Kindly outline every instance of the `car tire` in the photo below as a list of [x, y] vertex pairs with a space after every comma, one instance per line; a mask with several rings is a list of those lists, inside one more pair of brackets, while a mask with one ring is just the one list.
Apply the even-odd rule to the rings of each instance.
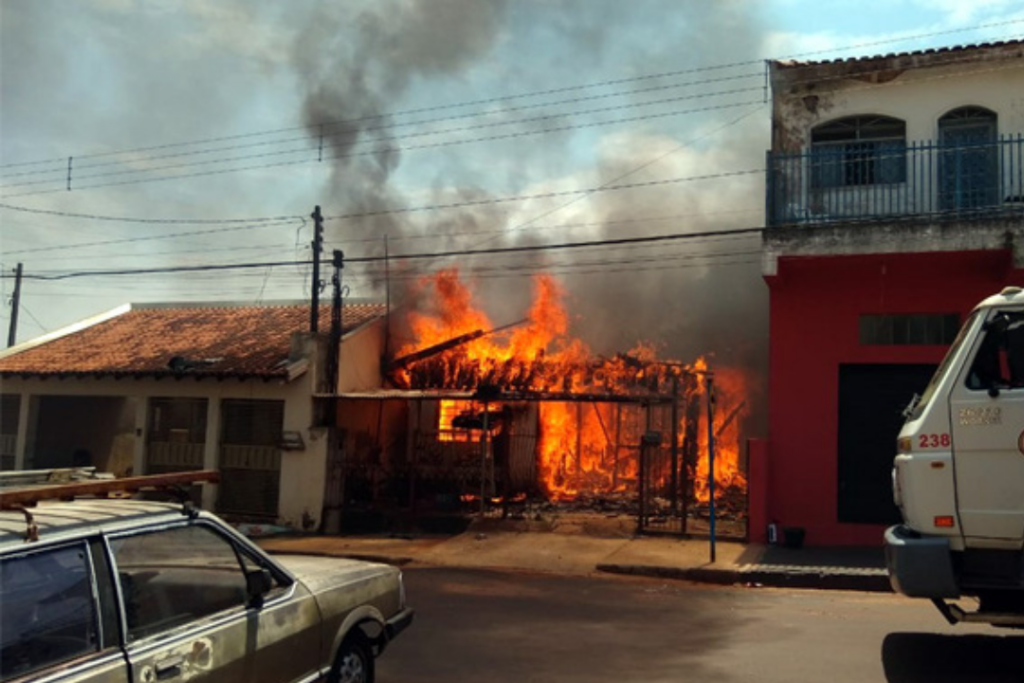
[[361, 638], [350, 637], [343, 642], [339, 650], [332, 670], [330, 679], [331, 683], [373, 683], [374, 677], [374, 661], [368, 645]]

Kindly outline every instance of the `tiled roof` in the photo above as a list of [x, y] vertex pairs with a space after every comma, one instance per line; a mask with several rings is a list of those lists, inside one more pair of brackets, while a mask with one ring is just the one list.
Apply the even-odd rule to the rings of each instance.
[[882, 60], [888, 60], [904, 58], [924, 57], [929, 58], [934, 55], [942, 59], [947, 55], [954, 59], [961, 53], [998, 49], [1011, 50], [1015, 47], [1024, 47], [1024, 40], [1001, 41], [926, 49], [893, 53], [815, 61], [791, 60], [779, 60], [775, 62], [780, 68], [795, 68], [813, 66], [838, 65], [854, 65]]
[[[0, 377], [25, 376], [169, 376], [261, 378], [270, 379], [287, 378], [292, 334], [309, 330], [309, 305], [178, 305], [132, 306], [124, 312], [83, 327], [31, 341], [0, 354]], [[352, 304], [344, 307], [343, 324], [346, 333], [386, 312], [381, 304]], [[319, 331], [326, 334], [330, 328], [330, 306], [321, 306]]]

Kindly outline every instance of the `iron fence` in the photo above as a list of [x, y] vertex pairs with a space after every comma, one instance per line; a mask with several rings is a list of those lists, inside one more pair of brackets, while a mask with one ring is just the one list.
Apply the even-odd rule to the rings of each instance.
[[767, 217], [769, 226], [922, 216], [967, 216], [1024, 213], [1024, 134], [1000, 136], [991, 142], [951, 145], [928, 141], [907, 143], [892, 140], [881, 143], [865, 141], [823, 145], [809, 152], [790, 154], [767, 153]]

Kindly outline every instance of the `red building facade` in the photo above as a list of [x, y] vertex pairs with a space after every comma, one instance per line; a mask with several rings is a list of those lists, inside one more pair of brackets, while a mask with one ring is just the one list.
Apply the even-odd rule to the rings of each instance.
[[[771, 64], [773, 95], [773, 138], [768, 175], [768, 217], [763, 244], [763, 273], [770, 292], [769, 436], [750, 451], [751, 541], [765, 541], [767, 524], [804, 529], [807, 545], [880, 545], [883, 528], [899, 519], [892, 501], [890, 471], [903, 410], [915, 393], [921, 393], [967, 314], [978, 301], [1008, 285], [1024, 285], [1024, 118], [1018, 105], [1004, 99], [1003, 86], [1024, 93], [1024, 55], [1020, 42], [838, 62]], [[997, 80], [976, 75], [995, 64], [1001, 67]], [[909, 137], [924, 130], [932, 139]]]

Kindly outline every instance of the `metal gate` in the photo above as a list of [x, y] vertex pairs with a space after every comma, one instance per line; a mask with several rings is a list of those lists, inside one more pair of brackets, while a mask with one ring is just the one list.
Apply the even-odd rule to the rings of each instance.
[[716, 416], [714, 386], [709, 376], [684, 375], [679, 389], [670, 405], [647, 405], [645, 411], [646, 427], [637, 440], [639, 460], [637, 531], [642, 533], [710, 536], [713, 544], [715, 537], [745, 538], [747, 533], [747, 488], [716, 486], [716, 474], [720, 473], [721, 454], [716, 455], [719, 434], [737, 417], [738, 407], [726, 415]]
[[639, 475], [637, 481], [637, 528], [639, 533], [663, 533], [682, 534], [687, 532], [687, 495], [688, 485], [684, 454], [684, 450], [680, 448], [679, 411], [678, 404], [674, 403], [670, 406], [643, 406], [643, 411], [631, 411], [643, 417], [645, 422], [635, 446], [639, 467]]
[[280, 446], [283, 424], [284, 401], [227, 399], [222, 402], [222, 427], [218, 462], [221, 473], [217, 506], [219, 512], [237, 516], [261, 519], [276, 518], [278, 511], [281, 458]]
[[156, 397], [149, 400], [149, 427], [147, 431], [145, 462], [145, 475], [203, 470], [208, 401], [204, 398], [164, 398]]
[[[710, 518], [704, 485], [696, 486], [707, 439], [704, 394], [696, 376], [681, 374], [668, 391], [663, 383], [643, 395], [518, 393], [512, 398], [472, 399], [466, 395], [411, 392], [404, 396], [387, 395], [375, 403], [395, 402], [402, 410], [369, 411], [358, 403], [364, 396], [351, 396], [343, 412], [351, 417], [329, 469], [330, 486], [338, 495], [328, 495], [328, 512], [348, 528], [388, 528], [398, 522], [421, 527], [471, 515], [513, 515], [532, 520], [535, 514], [624, 516], [635, 519], [639, 532], [685, 534], [706, 532]], [[745, 488], [728, 491], [734, 523], [723, 529], [726, 535], [745, 536]], [[722, 421], [728, 424], [736, 412], [732, 408]]]

